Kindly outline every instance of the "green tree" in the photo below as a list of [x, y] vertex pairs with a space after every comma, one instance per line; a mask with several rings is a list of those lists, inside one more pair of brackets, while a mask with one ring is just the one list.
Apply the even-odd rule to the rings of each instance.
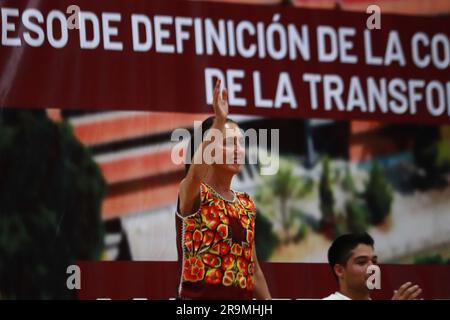
[[350, 169], [348, 165], [347, 164], [345, 171], [344, 180], [343, 178], [342, 184], [342, 188], [346, 191], [351, 193], [355, 193], [357, 192], [356, 189], [353, 177], [352, 177]]
[[367, 205], [369, 210], [371, 223], [376, 224], [381, 224], [384, 220], [390, 213], [393, 200], [393, 192], [392, 188], [385, 175], [380, 165], [376, 161], [371, 168], [369, 181], [366, 187], [365, 196]]
[[270, 257], [274, 249], [278, 243], [278, 238], [274, 235], [271, 222], [262, 214], [259, 211], [256, 216], [255, 225], [255, 230], [257, 230], [255, 233], [255, 244], [257, 249], [258, 259], [261, 261], [267, 261]]
[[289, 232], [294, 219], [296, 218], [295, 210], [292, 206], [292, 202], [302, 198], [312, 191], [312, 181], [308, 179], [301, 179], [293, 174], [294, 166], [294, 161], [281, 158], [278, 172], [275, 175], [263, 177], [263, 182], [259, 187], [256, 193], [256, 200], [258, 204], [267, 215], [279, 222], [283, 230], [283, 234], [281, 237], [282, 242], [287, 243], [293, 241], [295, 235]]
[[346, 218], [347, 226], [348, 230], [353, 233], [361, 233], [367, 231], [369, 223], [369, 216], [366, 208], [364, 204], [360, 201], [356, 199], [351, 199], [346, 202], [346, 210], [347, 214]]
[[436, 165], [439, 169], [440, 172], [448, 172], [450, 168], [450, 141], [445, 139], [441, 139], [441, 140], [437, 142], [436, 146], [437, 150], [437, 154]]
[[336, 215], [335, 220], [333, 227], [331, 231], [330, 238], [334, 239], [340, 236], [349, 232], [346, 218], [343, 214], [338, 212]]
[[325, 224], [334, 223], [335, 214], [334, 210], [335, 200], [331, 183], [329, 159], [328, 157], [324, 157], [322, 161], [322, 172], [320, 180], [319, 188], [319, 192], [320, 208], [322, 215], [322, 220]]
[[420, 125], [415, 130], [415, 137], [413, 151], [415, 164], [425, 172], [427, 178], [433, 179], [441, 173], [446, 172], [450, 169], [450, 144], [448, 136], [448, 127], [443, 126], [443, 127], [424, 125]]
[[424, 255], [416, 256], [414, 259], [414, 264], [445, 264], [445, 262], [443, 258], [440, 254], [432, 254], [430, 255]]
[[424, 169], [426, 173], [431, 173], [435, 171], [434, 162], [435, 157], [436, 159], [436, 150], [434, 146], [439, 137], [439, 129], [435, 126], [430, 126], [423, 125], [415, 127], [415, 137], [413, 151], [415, 163], [418, 167]]
[[73, 293], [66, 288], [67, 266], [82, 260], [94, 260], [99, 258], [103, 248], [103, 232], [100, 214], [101, 201], [105, 191], [105, 182], [88, 149], [74, 137], [71, 127], [65, 122], [56, 124], [47, 118], [43, 112], [20, 110], [4, 110], [0, 121], [0, 292], [5, 299], [64, 299], [73, 297]]

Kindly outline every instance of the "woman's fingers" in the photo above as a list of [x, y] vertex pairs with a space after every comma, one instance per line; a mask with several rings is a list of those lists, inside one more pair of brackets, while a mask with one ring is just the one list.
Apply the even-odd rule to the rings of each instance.
[[219, 100], [220, 81], [220, 79], [217, 79], [213, 92], [213, 104], [214, 110], [217, 107]]
[[225, 87], [222, 91], [222, 98], [227, 104], [228, 102], [228, 95], [227, 90]]
[[217, 79], [214, 89], [213, 96], [213, 106], [216, 119], [222, 123], [226, 118], [228, 114], [228, 93], [226, 89], [221, 90], [220, 87], [221, 87], [221, 83], [220, 79]]

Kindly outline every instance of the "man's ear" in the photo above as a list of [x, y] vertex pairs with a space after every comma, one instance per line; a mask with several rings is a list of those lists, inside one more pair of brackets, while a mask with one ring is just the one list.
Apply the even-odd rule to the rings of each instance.
[[334, 271], [337, 277], [340, 278], [342, 277], [344, 272], [344, 268], [343, 266], [339, 264], [335, 264], [333, 270], [334, 268]]

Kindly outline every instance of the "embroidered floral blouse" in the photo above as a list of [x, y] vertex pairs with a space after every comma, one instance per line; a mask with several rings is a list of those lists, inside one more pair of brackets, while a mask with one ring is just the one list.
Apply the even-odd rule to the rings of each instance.
[[248, 194], [235, 191], [233, 201], [225, 200], [206, 184], [202, 183], [201, 188], [201, 203], [198, 211], [191, 215], [183, 217], [177, 212], [177, 239], [178, 251], [181, 262], [179, 293], [180, 298], [195, 299], [252, 299], [254, 285], [253, 281], [254, 270], [253, 251], [254, 229], [256, 210], [255, 205]]

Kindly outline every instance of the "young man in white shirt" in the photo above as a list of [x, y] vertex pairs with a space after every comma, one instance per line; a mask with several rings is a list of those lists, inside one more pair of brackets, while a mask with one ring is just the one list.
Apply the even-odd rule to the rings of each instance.
[[[367, 268], [372, 265], [377, 264], [377, 256], [374, 252], [374, 240], [369, 234], [365, 233], [359, 234], [349, 234], [343, 235], [335, 239], [328, 251], [328, 261], [337, 280], [339, 285], [339, 291], [327, 296], [322, 300], [370, 300], [370, 290], [367, 285], [367, 279], [371, 275], [367, 273]], [[421, 288], [417, 285], [407, 282], [398, 289], [394, 291], [393, 300], [410, 300], [417, 299], [421, 293]]]

